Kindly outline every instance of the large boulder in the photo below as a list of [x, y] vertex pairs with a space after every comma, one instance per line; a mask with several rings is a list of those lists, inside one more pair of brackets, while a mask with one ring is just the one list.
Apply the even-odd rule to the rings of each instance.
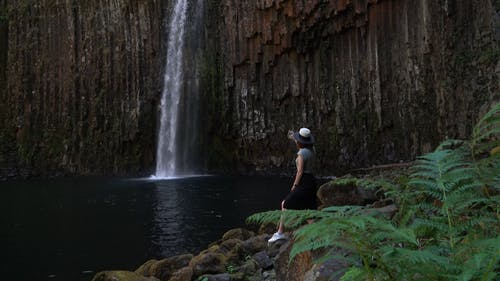
[[293, 246], [293, 241], [288, 241], [281, 246], [277, 255], [275, 258], [274, 267], [276, 274], [276, 281], [303, 281], [304, 276], [307, 271], [312, 267], [313, 261], [311, 252], [306, 252], [299, 254], [290, 262], [289, 259], [290, 252]]
[[191, 281], [193, 275], [193, 271], [192, 267], [188, 266], [187, 266], [180, 269], [173, 273], [171, 277], [168, 281]]
[[139, 267], [135, 272], [136, 273], [143, 276], [151, 276], [150, 271], [151, 273], [151, 267], [160, 261], [153, 259], [151, 260], [149, 260]]
[[207, 275], [203, 275], [201, 278], [201, 280], [212, 281], [245, 281], [246, 279], [244, 275], [245, 274], [239, 273], [230, 274], [228, 273], [220, 273], [222, 274]]
[[[282, 251], [282, 247], [287, 247], [289, 243], [290, 243], [288, 239], [281, 239], [283, 240], [278, 240], [272, 243], [268, 244], [268, 246], [266, 252], [269, 257], [274, 258]], [[286, 243], [286, 246], [282, 246], [285, 245]]]
[[274, 264], [270, 257], [269, 256], [266, 251], [262, 251], [257, 253], [252, 257], [255, 262], [256, 262], [258, 267], [263, 269], [266, 270], [272, 268]]
[[92, 280], [93, 281], [160, 281], [160, 280], [154, 277], [145, 277], [138, 274], [134, 272], [126, 271], [104, 271], [96, 274]]
[[255, 235], [254, 233], [248, 230], [241, 228], [235, 228], [237, 229], [232, 229], [228, 231], [223, 235], [222, 240], [234, 239], [238, 239], [244, 241]]
[[194, 277], [200, 276], [204, 274], [214, 274], [223, 273], [226, 271], [227, 259], [223, 254], [215, 252], [205, 252], [197, 256], [192, 259], [189, 265], [193, 270]]
[[243, 242], [240, 246], [242, 252], [246, 255], [250, 255], [264, 250], [267, 249], [269, 236], [270, 235], [264, 234], [256, 236], [250, 238]]
[[269, 223], [264, 223], [260, 225], [258, 232], [260, 234], [272, 234], [277, 231], [278, 226], [277, 224], [278, 222], [275, 223], [271, 222], [267, 222]]
[[218, 247], [218, 251], [224, 254], [226, 254], [233, 251], [238, 250], [243, 242], [242, 240], [234, 238], [230, 238], [230, 239], [225, 240], [221, 243], [220, 243]]
[[151, 260], [147, 262], [137, 269], [135, 272], [140, 275], [148, 277], [149, 276], [153, 276], [161, 280], [169, 280], [173, 273], [182, 268], [187, 266], [193, 257], [193, 255], [189, 254], [180, 255], [160, 260], [160, 261], [155, 260]]
[[376, 190], [372, 190], [358, 185], [356, 179], [348, 177], [344, 177], [329, 182], [321, 186], [317, 192], [317, 196], [319, 200], [319, 209], [325, 208], [331, 206], [357, 205], [362, 206], [372, 203], [378, 200]]

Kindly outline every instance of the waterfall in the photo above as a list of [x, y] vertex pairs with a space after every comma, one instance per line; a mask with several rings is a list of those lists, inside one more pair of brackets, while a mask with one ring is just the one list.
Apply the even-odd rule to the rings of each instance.
[[155, 176], [161, 178], [172, 177], [176, 175], [177, 158], [179, 153], [176, 148], [179, 111], [179, 103], [181, 95], [181, 87], [183, 83], [183, 71], [184, 39], [187, 6], [188, 6], [187, 0], [176, 0], [174, 8], [172, 12], [168, 37], [168, 45], [164, 78], [164, 83], [161, 101], [161, 115], [159, 132], [158, 137], [156, 172]]

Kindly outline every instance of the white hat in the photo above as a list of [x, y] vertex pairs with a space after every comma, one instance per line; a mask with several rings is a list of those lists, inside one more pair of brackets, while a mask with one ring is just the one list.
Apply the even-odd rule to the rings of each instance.
[[293, 136], [295, 140], [301, 143], [302, 144], [314, 144], [315, 141], [313, 136], [308, 128], [302, 128], [298, 131], [300, 132], [295, 132]]

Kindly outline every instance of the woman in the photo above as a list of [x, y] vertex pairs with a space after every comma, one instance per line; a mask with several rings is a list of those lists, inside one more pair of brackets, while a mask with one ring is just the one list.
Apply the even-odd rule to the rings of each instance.
[[[314, 142], [314, 138], [309, 129], [305, 128], [301, 128], [298, 132], [293, 133], [293, 139], [294, 139], [298, 149], [296, 161], [297, 172], [290, 192], [289, 193], [282, 202], [282, 210], [291, 209], [297, 210], [312, 209], [317, 209], [316, 194], [317, 191], [315, 178], [313, 174], [313, 170], [315, 154], [313, 146]], [[268, 241], [271, 243], [281, 239], [285, 239], [283, 220], [281, 218], [278, 230]]]

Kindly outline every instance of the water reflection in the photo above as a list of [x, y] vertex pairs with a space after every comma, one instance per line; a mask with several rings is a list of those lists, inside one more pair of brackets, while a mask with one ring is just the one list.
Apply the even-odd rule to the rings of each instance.
[[178, 197], [178, 191], [181, 187], [178, 181], [165, 181], [163, 182], [155, 182], [155, 201], [153, 205], [154, 215], [153, 221], [154, 223], [151, 238], [154, 249], [159, 249], [156, 254], [164, 257], [172, 254], [170, 249], [171, 249], [177, 245], [184, 245], [181, 226], [182, 222], [180, 219], [181, 214], [180, 209], [183, 199]]

